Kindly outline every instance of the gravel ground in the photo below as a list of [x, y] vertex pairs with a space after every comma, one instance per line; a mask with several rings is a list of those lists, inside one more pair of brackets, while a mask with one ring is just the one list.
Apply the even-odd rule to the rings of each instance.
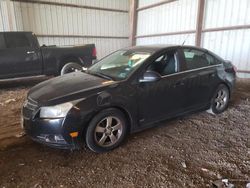
[[202, 112], [168, 121], [162, 122], [156, 125], [156, 127], [139, 133], [130, 135], [125, 143], [119, 148], [111, 152], [102, 154], [96, 154], [91, 152], [86, 149], [75, 152], [52, 149], [33, 142], [26, 137], [18, 138], [14, 136], [21, 131], [19, 123], [20, 115], [20, 108], [23, 101], [29, 88], [42, 79], [36, 79], [29, 81], [20, 81], [0, 84], [0, 94], [0, 187], [210, 187], [212, 182], [218, 179], [228, 178], [238, 187], [245, 187], [247, 181], [250, 181], [250, 80], [239, 80], [237, 84], [237, 88], [227, 111], [217, 116]]

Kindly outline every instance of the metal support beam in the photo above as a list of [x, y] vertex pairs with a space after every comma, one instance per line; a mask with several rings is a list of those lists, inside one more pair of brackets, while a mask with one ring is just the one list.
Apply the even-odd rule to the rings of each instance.
[[138, 8], [137, 7], [137, 11], [140, 11], [153, 8], [156, 7], [169, 3], [176, 1], [178, 0], [164, 0], [157, 3], [154, 3], [149, 5]]
[[216, 32], [220, 31], [237, 30], [246, 29], [250, 29], [250, 25], [249, 24], [247, 25], [239, 25], [231, 26], [223, 27], [211, 28], [203, 29], [202, 32]]
[[135, 46], [136, 44], [136, 39], [135, 35], [136, 37], [137, 23], [137, 14], [138, 0], [130, 0], [130, 38], [129, 36], [130, 40], [130, 44], [131, 46]]
[[52, 34], [39, 34], [39, 33], [35, 35], [38, 37], [57, 37], [68, 38], [66, 37], [73, 38], [94, 38], [109, 39], [127, 39], [130, 37], [124, 36], [109, 36], [93, 35], [68, 35]]
[[77, 8], [88, 9], [97, 10], [108, 11], [115, 12], [128, 13], [128, 11], [127, 10], [115, 9], [111, 8], [107, 8], [91, 6], [81, 5], [69, 3], [52, 2], [47, 0], [12, 0], [10, 1], [19, 2], [27, 3], [40, 4], [50, 5], [59, 6], [72, 7]]
[[237, 70], [238, 73], [243, 73], [250, 74], [250, 70]]
[[201, 45], [202, 30], [203, 24], [204, 13], [205, 5], [205, 0], [198, 0], [198, 9], [197, 16], [196, 29], [195, 44], [196, 46], [200, 47]]
[[193, 30], [187, 30], [185, 31], [170, 32], [164, 33], [159, 33], [144, 35], [135, 36], [136, 38], [140, 38], [155, 37], [165, 36], [176, 35], [191, 34], [193, 34], [197, 31]]

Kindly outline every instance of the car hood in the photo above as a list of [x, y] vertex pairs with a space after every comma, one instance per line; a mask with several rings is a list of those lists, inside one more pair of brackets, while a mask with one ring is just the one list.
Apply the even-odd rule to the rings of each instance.
[[71, 73], [48, 80], [41, 83], [35, 86], [30, 90], [28, 94], [28, 98], [36, 102], [41, 105], [53, 105], [74, 100], [80, 99], [104, 89], [104, 87], [108, 87], [116, 82], [109, 80], [81, 72], [74, 72], [76, 73]]

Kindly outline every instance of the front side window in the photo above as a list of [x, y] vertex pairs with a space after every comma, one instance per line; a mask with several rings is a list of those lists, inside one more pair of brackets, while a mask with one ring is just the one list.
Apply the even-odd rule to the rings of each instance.
[[16, 48], [29, 47], [31, 46], [27, 37], [24, 33], [6, 33], [5, 36], [6, 47], [9, 48]]
[[151, 54], [147, 52], [139, 52], [128, 50], [120, 50], [116, 52], [115, 52], [99, 61], [99, 62], [90, 67], [87, 72], [90, 74], [93, 74], [105, 77], [105, 76], [115, 80], [122, 80], [128, 78], [128, 76], [142, 64]]
[[167, 53], [160, 56], [148, 67], [149, 72], [150, 71], [154, 71], [158, 73], [162, 76], [169, 75], [178, 72], [178, 68], [177, 55], [175, 51], [171, 51], [173, 52], [167, 52]]
[[214, 65], [218, 64], [218, 61], [211, 55], [206, 52], [194, 49], [184, 49], [184, 56], [186, 63], [187, 70], [190, 70], [204, 67], [212, 65]]

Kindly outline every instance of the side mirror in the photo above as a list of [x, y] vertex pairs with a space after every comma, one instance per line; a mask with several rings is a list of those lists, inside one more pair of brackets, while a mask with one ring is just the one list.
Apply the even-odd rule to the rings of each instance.
[[149, 82], [155, 82], [161, 79], [161, 77], [159, 73], [152, 71], [148, 71], [144, 73], [143, 76], [139, 81], [140, 83]]

